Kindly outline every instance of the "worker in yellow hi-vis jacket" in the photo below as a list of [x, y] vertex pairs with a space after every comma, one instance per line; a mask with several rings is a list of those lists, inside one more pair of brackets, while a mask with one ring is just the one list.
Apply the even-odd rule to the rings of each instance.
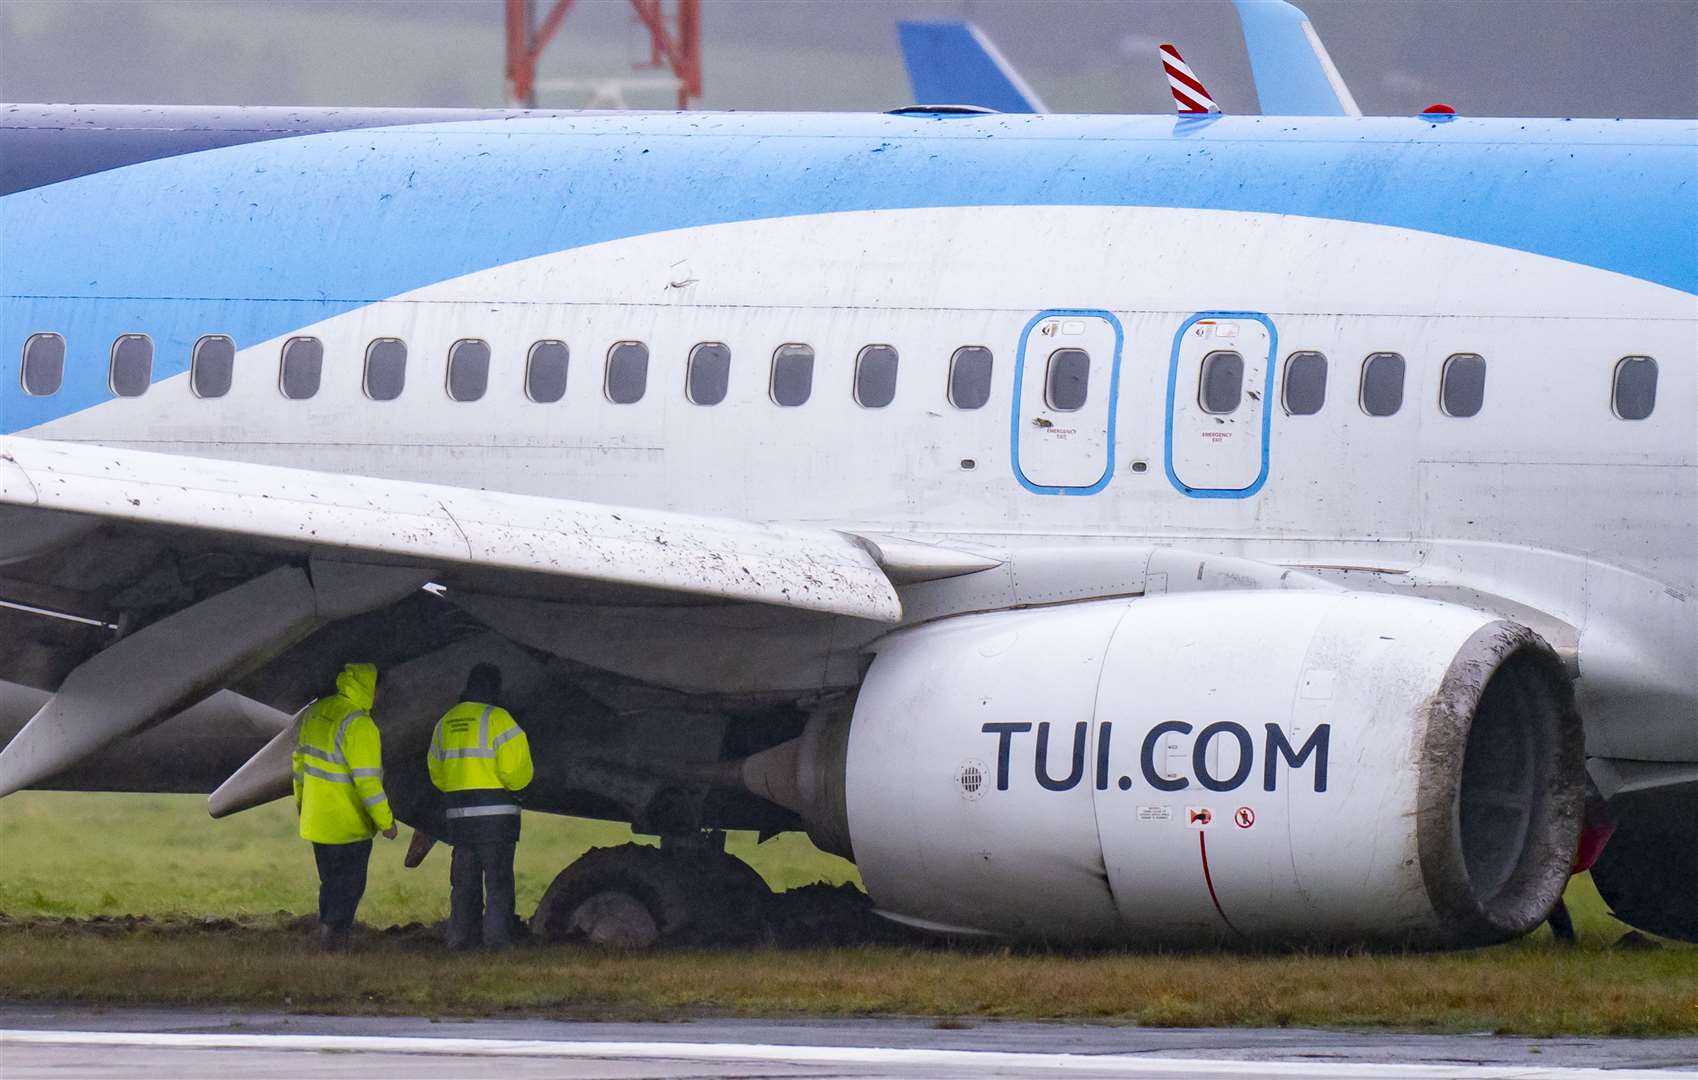
[[448, 842], [453, 846], [448, 944], [451, 949], [467, 949], [481, 942], [487, 949], [510, 947], [514, 905], [514, 853], [520, 830], [520, 808], [515, 794], [531, 783], [533, 768], [527, 737], [508, 711], [495, 703], [501, 692], [501, 671], [494, 665], [480, 662], [471, 670], [460, 702], [442, 717], [433, 734], [427, 764], [433, 784], [445, 795]]
[[376, 697], [377, 671], [372, 664], [348, 663], [336, 680], [336, 693], [317, 699], [303, 713], [293, 757], [293, 787], [301, 837], [312, 842], [320, 880], [319, 903], [320, 947], [326, 951], [346, 950], [356, 910], [365, 890], [372, 837], [379, 830], [389, 840], [398, 834], [382, 782], [381, 739], [370, 712]]

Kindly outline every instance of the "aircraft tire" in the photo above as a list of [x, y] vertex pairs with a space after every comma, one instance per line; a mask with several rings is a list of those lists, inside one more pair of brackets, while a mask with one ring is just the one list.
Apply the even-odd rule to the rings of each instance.
[[764, 923], [760, 908], [770, 892], [750, 866], [722, 851], [672, 851], [629, 843], [618, 847], [593, 849], [561, 871], [542, 896], [530, 925], [534, 936], [542, 942], [583, 942], [617, 948], [645, 948], [664, 943], [714, 943], [750, 939], [759, 934]]

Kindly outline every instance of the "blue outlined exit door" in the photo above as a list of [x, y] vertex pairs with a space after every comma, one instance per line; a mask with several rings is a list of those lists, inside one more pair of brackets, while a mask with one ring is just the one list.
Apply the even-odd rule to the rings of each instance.
[[1017, 357], [1011, 426], [1011, 449], [1015, 474], [1024, 487], [1038, 494], [1087, 495], [1103, 489], [1112, 477], [1119, 366], [1124, 333], [1118, 320], [1106, 310], [1054, 309], [1035, 315], [1024, 328]]
[[1245, 498], [1258, 491], [1267, 478], [1271, 395], [1277, 334], [1273, 322], [1261, 313], [1217, 312], [1196, 314], [1183, 323], [1174, 340], [1169, 373], [1166, 408], [1166, 451], [1168, 479], [1184, 494], [1198, 498]]

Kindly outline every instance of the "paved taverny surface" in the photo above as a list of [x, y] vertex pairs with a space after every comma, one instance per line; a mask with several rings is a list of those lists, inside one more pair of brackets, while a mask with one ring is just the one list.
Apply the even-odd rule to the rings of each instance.
[[759, 1077], [857, 1078], [862, 1077], [1314, 1077], [1326, 1080], [1457, 1077], [1469, 1080], [1574, 1080], [1598, 1076], [1698, 1077], [1698, 1039], [1515, 1038], [1486, 1035], [1419, 1035], [1285, 1029], [1164, 1029], [1001, 1021], [699, 1019], [665, 1023], [607, 1023], [526, 1019], [433, 1020], [401, 1017], [324, 1017], [222, 1010], [116, 1009], [76, 1006], [0, 1005], [0, 1077], [11, 1080], [53, 1077], [171, 1077], [189, 1080], [406, 1076], [422, 1078], [497, 1076], [504, 1080], [539, 1078]]

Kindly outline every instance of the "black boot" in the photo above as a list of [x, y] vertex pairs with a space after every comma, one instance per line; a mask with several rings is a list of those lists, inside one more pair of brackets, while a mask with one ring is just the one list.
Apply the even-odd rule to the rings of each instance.
[[350, 931], [346, 928], [337, 928], [327, 924], [320, 924], [319, 931], [319, 943], [320, 951], [326, 953], [336, 953], [347, 952], [350, 947]]

